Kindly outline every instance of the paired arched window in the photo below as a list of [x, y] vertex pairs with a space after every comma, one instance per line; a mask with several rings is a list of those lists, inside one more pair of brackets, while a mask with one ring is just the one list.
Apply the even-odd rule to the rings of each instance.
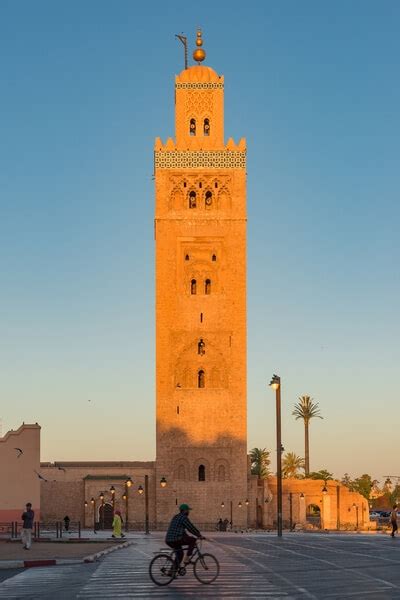
[[204, 465], [200, 465], [198, 468], [198, 481], [205, 481], [206, 479], [206, 472], [205, 467]]
[[191, 120], [190, 118], [189, 132], [191, 136], [195, 136], [196, 134], [196, 121], [193, 117]]
[[204, 123], [203, 130], [204, 136], [209, 136], [210, 134], [210, 122], [208, 118], [206, 118], [205, 120], [204, 118]]
[[204, 370], [199, 370], [198, 373], [198, 388], [205, 388], [205, 374]]
[[205, 353], [205, 344], [203, 340], [204, 339], [200, 339], [198, 343], [198, 354], [200, 355], [204, 355]]
[[180, 480], [185, 480], [186, 478], [185, 466], [184, 465], [180, 465], [178, 469], [177, 479]]
[[214, 263], [217, 259], [216, 254], [213, 254], [212, 256], [212, 260]]
[[191, 295], [196, 295], [197, 291], [197, 284], [196, 279], [192, 279], [191, 282], [190, 287]]
[[206, 208], [207, 208], [211, 207], [212, 203], [212, 193], [211, 191], [207, 191], [205, 195], [205, 204]]
[[226, 477], [225, 471], [225, 467], [222, 465], [221, 464], [218, 468], [218, 470], [217, 477], [218, 481], [225, 481]]
[[190, 257], [189, 256], [187, 253], [185, 256], [185, 261], [188, 261]]
[[210, 295], [211, 293], [211, 281], [210, 279], [206, 279], [205, 282], [205, 286], [204, 290], [206, 295]]
[[196, 208], [196, 193], [195, 191], [191, 191], [189, 194], [189, 209]]

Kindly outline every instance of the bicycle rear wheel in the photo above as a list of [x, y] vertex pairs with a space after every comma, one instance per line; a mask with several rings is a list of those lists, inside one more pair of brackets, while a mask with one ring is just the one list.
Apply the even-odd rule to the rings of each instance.
[[210, 584], [218, 578], [219, 572], [220, 567], [218, 561], [214, 555], [206, 553], [199, 555], [194, 564], [194, 574], [197, 579], [200, 583], [206, 584]]
[[159, 586], [165, 586], [169, 584], [174, 578], [175, 574], [175, 564], [173, 560], [169, 555], [165, 554], [157, 554], [152, 560], [149, 566], [149, 573], [150, 577], [155, 584]]

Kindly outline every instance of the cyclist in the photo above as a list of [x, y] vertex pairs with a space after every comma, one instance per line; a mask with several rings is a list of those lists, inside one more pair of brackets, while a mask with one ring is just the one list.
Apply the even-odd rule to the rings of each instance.
[[[187, 554], [184, 561], [185, 566], [189, 563], [196, 543], [196, 538], [204, 539], [200, 532], [189, 519], [189, 513], [191, 509], [188, 504], [184, 503], [179, 506], [179, 513], [172, 518], [168, 528], [165, 541], [167, 545], [176, 551], [175, 554], [176, 568], [179, 569], [184, 553], [181, 545], [188, 545]], [[186, 533], [186, 530], [193, 534], [195, 537], [191, 536]]]

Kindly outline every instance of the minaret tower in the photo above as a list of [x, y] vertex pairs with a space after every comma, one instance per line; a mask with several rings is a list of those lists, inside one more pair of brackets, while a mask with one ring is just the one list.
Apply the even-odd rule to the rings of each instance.
[[[202, 63], [205, 58], [202, 35], [198, 30], [193, 58], [198, 64], [182, 71], [175, 79], [175, 140], [169, 138], [164, 145], [158, 137], [155, 143], [155, 189], [156, 295], [156, 409], [157, 413], [156, 512], [158, 522], [166, 522], [181, 501], [193, 505], [193, 519], [198, 523], [214, 522], [220, 517], [230, 519], [231, 505], [235, 526], [247, 523], [246, 500], [247, 496], [246, 339], [246, 146], [244, 138], [237, 144], [231, 139], [224, 143], [224, 78]], [[163, 489], [158, 484], [163, 477], [167, 483]]]

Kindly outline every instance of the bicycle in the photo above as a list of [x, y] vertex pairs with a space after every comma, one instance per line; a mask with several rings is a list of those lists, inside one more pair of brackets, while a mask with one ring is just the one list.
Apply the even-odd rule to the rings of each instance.
[[[215, 556], [209, 553], [201, 553], [201, 540], [196, 540], [196, 542], [192, 556], [190, 558], [190, 562], [183, 566], [176, 568], [176, 559], [177, 550], [161, 549], [152, 560], [149, 566], [149, 573], [150, 577], [155, 584], [159, 586], [166, 586], [177, 577], [186, 575], [188, 565], [193, 565], [193, 571], [196, 578], [201, 584], [210, 584], [216, 580], [219, 574], [220, 567], [218, 561]], [[188, 546], [182, 546], [185, 550]]]

